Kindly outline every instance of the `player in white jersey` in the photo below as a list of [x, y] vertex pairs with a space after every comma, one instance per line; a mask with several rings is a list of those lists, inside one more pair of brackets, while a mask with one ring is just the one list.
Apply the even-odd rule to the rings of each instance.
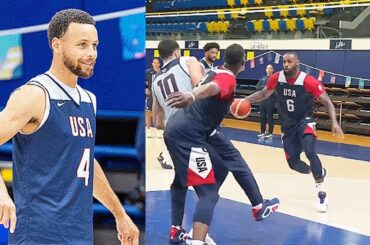
[[[172, 53], [164, 53], [162, 48], [161, 57], [171, 57], [169, 58], [164, 58], [162, 68], [157, 74], [155, 79], [152, 83], [153, 103], [153, 112], [157, 109], [156, 115], [161, 115], [158, 112], [158, 104], [162, 108], [164, 108], [163, 115], [166, 121], [177, 109], [167, 107], [165, 101], [168, 95], [174, 92], [181, 91], [191, 91], [194, 85], [195, 85], [202, 79], [201, 70], [201, 66], [195, 57], [180, 57], [180, 50], [176, 41], [170, 40], [164, 40], [160, 42], [159, 47], [168, 47], [168, 50], [172, 50]], [[163, 169], [172, 169], [173, 164], [170, 156], [167, 150], [162, 151], [157, 158]], [[164, 129], [163, 121], [158, 117], [153, 117], [154, 126], [158, 129]], [[192, 83], [188, 82], [190, 77]]]

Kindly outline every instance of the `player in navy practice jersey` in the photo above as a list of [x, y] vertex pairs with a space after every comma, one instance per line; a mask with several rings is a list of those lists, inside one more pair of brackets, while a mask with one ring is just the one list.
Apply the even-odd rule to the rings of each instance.
[[152, 62], [152, 68], [146, 70], [145, 74], [146, 78], [146, 128], [149, 129], [150, 129], [151, 125], [151, 116], [152, 106], [153, 102], [151, 92], [152, 94], [152, 82], [154, 79], [157, 72], [159, 71], [160, 67], [160, 63], [159, 58], [154, 58]]
[[[239, 45], [235, 44], [228, 47], [225, 51], [224, 66], [209, 72], [198, 87], [190, 92], [176, 92], [167, 96], [168, 105], [172, 107], [184, 107], [173, 114], [168, 120], [164, 135], [165, 141], [175, 166], [175, 178], [171, 187], [181, 187], [193, 186], [199, 198], [194, 215], [193, 222], [194, 230], [191, 245], [204, 244], [206, 235], [213, 216], [213, 211], [218, 200], [218, 191], [229, 170], [225, 167], [230, 163], [222, 163], [229, 161], [229, 157], [235, 157], [233, 149], [229, 152], [217, 149], [217, 144], [228, 146], [223, 140], [211, 140], [214, 134], [218, 134], [215, 130], [220, 124], [227, 111], [232, 100], [236, 84], [235, 76], [244, 70], [244, 49]], [[252, 174], [249, 170], [245, 172], [248, 176], [248, 195], [254, 203], [254, 216], [256, 220], [261, 220], [269, 216], [278, 206], [278, 199], [264, 202]]]
[[[318, 200], [317, 207], [319, 211], [326, 212], [328, 203], [328, 199], [324, 190], [323, 184], [326, 173], [315, 151], [316, 137], [315, 124], [313, 116], [313, 111], [316, 98], [323, 104], [329, 113], [332, 124], [332, 132], [340, 137], [343, 137], [343, 132], [337, 121], [334, 107], [322, 83], [311, 76], [299, 70], [299, 59], [296, 53], [292, 52], [288, 52], [284, 56], [283, 60], [284, 64], [284, 70], [273, 74], [268, 80], [264, 89], [244, 98], [252, 103], [266, 99], [276, 91], [279, 118], [283, 134], [282, 139], [286, 158], [290, 168], [301, 173], [307, 174], [312, 173], [315, 180], [318, 193]], [[300, 159], [300, 152], [304, 151], [310, 163], [310, 166]]]
[[218, 44], [219, 43], [213, 42], [206, 44], [203, 49], [205, 53], [205, 56], [199, 60], [199, 62], [201, 65], [203, 69], [203, 73], [205, 74], [207, 73], [214, 68], [214, 64], [216, 60], [217, 56], [218, 51], [219, 53], [220, 48]]
[[138, 244], [139, 231], [125, 212], [119, 200], [112, 190], [100, 166], [94, 158], [94, 148], [96, 124], [96, 97], [76, 84], [79, 77], [86, 78], [92, 77], [97, 55], [98, 37], [94, 19], [87, 13], [76, 9], [68, 9], [56, 13], [49, 24], [48, 32], [49, 44], [53, 54], [53, 59], [49, 71], [33, 78], [26, 84], [13, 92], [9, 99], [5, 108], [0, 114], [0, 145], [13, 138], [13, 185], [15, 205], [9, 196], [3, 181], [0, 176], [0, 221], [7, 229], [10, 223], [9, 244], [42, 245], [40, 244], [68, 245], [72, 244], [87, 245], [93, 244], [93, 234], [92, 211], [93, 196], [105, 205], [115, 216], [119, 238], [123, 244]]

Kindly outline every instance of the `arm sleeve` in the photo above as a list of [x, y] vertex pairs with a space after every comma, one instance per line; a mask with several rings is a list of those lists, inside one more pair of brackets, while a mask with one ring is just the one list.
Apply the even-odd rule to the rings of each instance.
[[232, 98], [236, 85], [236, 78], [229, 74], [221, 74], [223, 73], [215, 75], [215, 76], [213, 80], [216, 84], [218, 84], [221, 90], [220, 94], [219, 94], [218, 98], [222, 100], [226, 100]]
[[269, 90], [274, 90], [276, 88], [278, 81], [279, 73], [277, 73], [279, 72], [275, 73], [269, 77], [266, 83], [266, 88]]
[[312, 76], [308, 75], [305, 79], [304, 84], [305, 89], [307, 92], [311, 94], [316, 98], [320, 97], [321, 95], [325, 90], [325, 88], [323, 84]]

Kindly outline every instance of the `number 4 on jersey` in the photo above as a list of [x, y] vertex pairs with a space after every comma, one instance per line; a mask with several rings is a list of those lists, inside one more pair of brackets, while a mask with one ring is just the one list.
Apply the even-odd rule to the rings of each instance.
[[90, 148], [86, 148], [83, 153], [79, 166], [77, 172], [77, 177], [80, 178], [85, 178], [85, 186], [88, 186], [89, 174], [90, 156]]

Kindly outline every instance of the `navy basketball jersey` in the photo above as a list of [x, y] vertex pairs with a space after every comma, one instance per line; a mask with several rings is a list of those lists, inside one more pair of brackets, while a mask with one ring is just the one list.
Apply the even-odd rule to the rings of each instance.
[[313, 95], [307, 92], [304, 86], [305, 81], [307, 74], [301, 71], [293, 85], [289, 85], [284, 74], [284, 70], [279, 72], [278, 82], [276, 87], [277, 101], [279, 117], [283, 132], [285, 132], [295, 127], [301, 122], [307, 118], [312, 119], [313, 117], [314, 99]]
[[213, 63], [209, 64], [206, 60], [204, 56], [203, 58], [199, 60], [199, 62], [204, 68], [204, 74], [206, 74], [210, 71], [213, 70], [214, 66], [213, 66], [214, 64]]
[[233, 99], [233, 94], [236, 86], [236, 82], [235, 75], [230, 71], [222, 67], [213, 70], [208, 73], [203, 79], [201, 86], [210, 82], [215, 82], [220, 86], [221, 92], [219, 95], [197, 100], [188, 107], [184, 109], [194, 120], [200, 121], [204, 127], [204, 128], [209, 134], [217, 127], [218, 127], [226, 114]]
[[152, 68], [145, 70], [146, 83], [146, 87], [151, 91], [152, 91], [152, 83], [155, 78], [157, 72]]
[[41, 87], [45, 91], [47, 103], [44, 117], [40, 126], [36, 131], [30, 134], [24, 134], [20, 131], [13, 139], [13, 186], [15, 202], [17, 213], [17, 225], [14, 234], [10, 234], [9, 244], [16, 244], [39, 245], [44, 244], [65, 245], [69, 244], [88, 245], [93, 244], [92, 206], [93, 201], [94, 147], [96, 124], [95, 114], [96, 108], [94, 95], [78, 86], [77, 90], [79, 97], [75, 102], [68, 92], [49, 74], [40, 75], [32, 79], [28, 84]]

